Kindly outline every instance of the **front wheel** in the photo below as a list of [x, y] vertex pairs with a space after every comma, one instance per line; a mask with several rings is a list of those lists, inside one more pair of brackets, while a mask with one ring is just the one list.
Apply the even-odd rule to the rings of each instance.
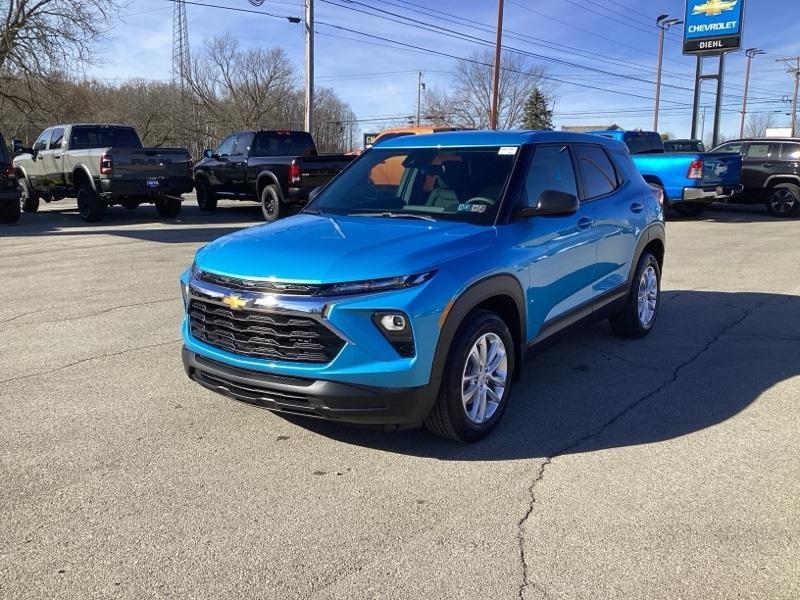
[[159, 216], [163, 218], [174, 218], [181, 212], [181, 201], [176, 198], [162, 196], [156, 199], [155, 204]]
[[89, 183], [83, 183], [79, 188], [77, 194], [77, 201], [79, 213], [84, 222], [97, 222], [101, 221], [106, 208], [106, 203], [92, 187]]
[[768, 210], [771, 215], [781, 218], [787, 218], [800, 215], [800, 186], [789, 183], [785, 183], [776, 185], [768, 191], [766, 205]]
[[264, 220], [268, 222], [274, 222], [286, 215], [288, 208], [282, 201], [277, 186], [273, 185], [268, 185], [262, 190], [261, 197], [261, 207]]
[[435, 435], [457, 442], [473, 442], [486, 437], [497, 425], [508, 404], [516, 358], [512, 337], [505, 322], [494, 312], [479, 310], [470, 314], [459, 328], [453, 340], [446, 363], [440, 391], [435, 404], [424, 424]]
[[27, 179], [23, 177], [19, 180], [20, 192], [20, 204], [21, 210], [27, 213], [34, 213], [38, 211], [40, 202], [40, 198], [37, 192], [33, 188]]
[[206, 212], [212, 212], [216, 210], [218, 198], [213, 191], [209, 182], [203, 177], [197, 177], [195, 181], [195, 188], [197, 204], [200, 210]]
[[610, 323], [613, 331], [617, 336], [627, 338], [641, 338], [648, 334], [655, 323], [660, 303], [660, 285], [661, 273], [659, 264], [656, 258], [650, 253], [644, 253], [640, 258], [624, 308], [617, 314], [610, 318]]
[[14, 201], [0, 206], [0, 224], [11, 224], [15, 223], [19, 220], [21, 213], [21, 207], [19, 202]]
[[691, 218], [700, 216], [705, 211], [706, 207], [704, 204], [693, 202], [678, 202], [672, 206], [679, 216], [686, 218]]

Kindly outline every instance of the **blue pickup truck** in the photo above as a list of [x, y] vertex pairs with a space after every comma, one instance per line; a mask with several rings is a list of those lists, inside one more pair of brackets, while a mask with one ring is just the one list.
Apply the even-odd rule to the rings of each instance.
[[575, 324], [607, 318], [617, 336], [642, 338], [653, 328], [659, 310], [661, 270], [666, 250], [662, 195], [642, 179], [623, 143], [594, 136], [556, 132], [493, 132], [483, 131], [398, 137], [369, 149], [325, 186], [299, 215], [225, 236], [201, 248], [180, 279], [185, 309], [182, 326], [184, 367], [191, 380], [222, 394], [272, 410], [340, 421], [403, 427], [425, 424], [434, 434], [468, 443], [486, 436], [499, 423], [526, 356]]
[[614, 130], [605, 130], [591, 133], [626, 143], [634, 163], [646, 181], [664, 190], [666, 204], [683, 217], [699, 216], [711, 203], [728, 201], [733, 194], [741, 190], [742, 157], [728, 153], [699, 153], [684, 152], [666, 153], [662, 139], [657, 132]]

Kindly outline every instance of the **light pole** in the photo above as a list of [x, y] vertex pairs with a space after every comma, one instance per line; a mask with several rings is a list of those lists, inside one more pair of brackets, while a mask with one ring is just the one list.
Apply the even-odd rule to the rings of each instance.
[[305, 116], [304, 123], [306, 131], [312, 134], [314, 112], [313, 108], [314, 96], [314, 0], [305, 0], [304, 4], [305, 12], [304, 18], [305, 24], [305, 30], [304, 34], [305, 42]]
[[663, 53], [665, 32], [670, 29], [673, 25], [678, 25], [684, 22], [676, 18], [670, 18], [669, 15], [664, 14], [657, 17], [656, 23], [659, 30], [659, 46], [657, 70], [656, 81], [656, 91], [654, 115], [654, 123], [653, 130], [658, 131], [659, 110], [660, 100], [660, 93], [662, 73]]
[[496, 36], [496, 42], [494, 63], [492, 96], [491, 103], [489, 125], [490, 129], [497, 129], [499, 96], [499, 83], [501, 63], [501, 48], [502, 36], [503, 18], [504, 0], [498, 0], [498, 14]]
[[740, 130], [739, 137], [743, 139], [744, 135], [749, 85], [749, 80], [750, 76], [752, 59], [757, 55], [766, 54], [763, 50], [755, 48], [750, 48], [746, 50], [747, 60], [743, 101], [741, 116]]
[[421, 112], [421, 93], [425, 88], [425, 84], [423, 81], [423, 74], [420, 70], [418, 73], [417, 106], [416, 117], [416, 126], [419, 127], [420, 126]]

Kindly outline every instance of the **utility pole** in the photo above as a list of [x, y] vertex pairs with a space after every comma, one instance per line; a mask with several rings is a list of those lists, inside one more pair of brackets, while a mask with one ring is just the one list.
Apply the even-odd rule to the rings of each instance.
[[668, 15], [659, 15], [656, 21], [656, 27], [658, 27], [658, 65], [656, 68], [656, 107], [653, 113], [653, 131], [658, 131], [658, 109], [661, 102], [661, 67], [664, 62], [664, 35], [668, 29], [674, 25], [679, 25], [684, 22], [676, 18], [670, 19]]
[[425, 88], [425, 84], [422, 79], [424, 74], [420, 71], [418, 73], [417, 95], [416, 118], [416, 126], [419, 127], [420, 126], [421, 112], [421, 93]]
[[743, 104], [741, 114], [740, 132], [738, 137], [743, 138], [744, 136], [745, 123], [749, 86], [749, 80], [750, 76], [752, 59], [756, 56], [765, 53], [764, 51], [756, 48], [750, 48], [746, 50], [747, 60], [744, 89]]
[[305, 6], [305, 130], [312, 134], [313, 124], [314, 75], [314, 8], [313, 4], [314, 0], [304, 0]]
[[498, 0], [498, 14], [496, 34], [496, 41], [494, 65], [493, 80], [493, 85], [490, 114], [490, 129], [497, 129], [499, 97], [499, 85], [501, 62], [501, 54], [502, 36], [503, 18], [504, 0]]
[[705, 106], [704, 106], [702, 111], [701, 122], [701, 131], [699, 140], [700, 138], [701, 142], [704, 138], [704, 137], [706, 114], [707, 107]]
[[779, 59], [775, 62], [784, 62], [788, 68], [787, 72], [793, 76], [794, 80], [794, 89], [791, 113], [791, 119], [792, 137], [800, 135], [800, 131], [798, 131], [797, 122], [798, 96], [798, 92], [800, 88], [800, 56]]

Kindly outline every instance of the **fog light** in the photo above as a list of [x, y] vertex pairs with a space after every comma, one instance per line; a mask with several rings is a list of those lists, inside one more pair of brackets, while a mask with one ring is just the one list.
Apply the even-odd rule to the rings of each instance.
[[401, 357], [408, 358], [415, 356], [415, 346], [412, 330], [407, 315], [403, 313], [394, 311], [375, 312], [371, 318], [383, 336]]
[[406, 319], [404, 315], [396, 314], [386, 314], [381, 316], [379, 322], [384, 329], [389, 332], [400, 332], [406, 329], [407, 325]]

